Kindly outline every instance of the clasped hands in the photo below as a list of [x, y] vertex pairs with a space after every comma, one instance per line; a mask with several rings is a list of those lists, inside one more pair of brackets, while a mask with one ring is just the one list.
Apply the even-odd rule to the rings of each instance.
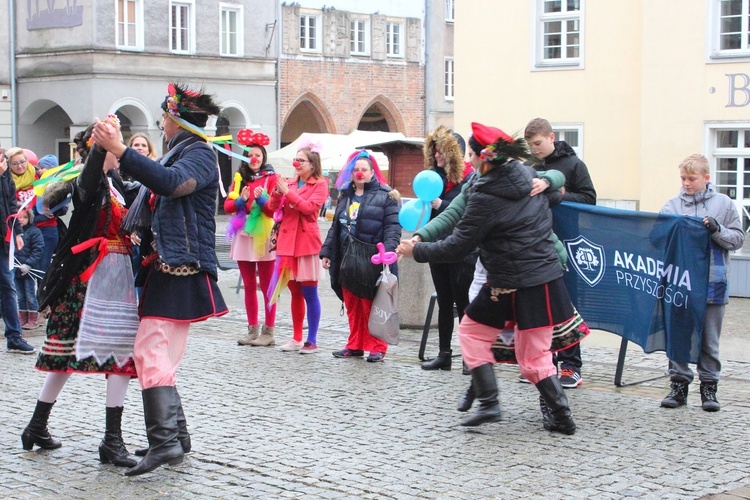
[[399, 256], [412, 257], [413, 259], [413, 252], [415, 244], [422, 241], [421, 237], [415, 234], [411, 239], [407, 240], [401, 240], [400, 245], [396, 248], [396, 252]]

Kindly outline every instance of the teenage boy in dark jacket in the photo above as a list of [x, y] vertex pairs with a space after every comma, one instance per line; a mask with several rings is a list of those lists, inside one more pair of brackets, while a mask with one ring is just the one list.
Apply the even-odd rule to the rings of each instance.
[[[555, 135], [549, 122], [542, 118], [535, 118], [529, 122], [525, 129], [524, 136], [536, 161], [531, 165], [538, 171], [544, 171], [552, 169], [562, 172], [566, 179], [563, 191], [563, 201], [567, 201], [592, 205], [596, 204], [596, 193], [586, 165], [576, 154], [572, 148], [564, 141], [555, 141]], [[582, 361], [580, 347], [580, 342], [565, 350], [560, 351], [556, 354], [560, 367], [560, 380], [563, 387], [568, 388], [577, 388], [583, 381], [581, 374]]]

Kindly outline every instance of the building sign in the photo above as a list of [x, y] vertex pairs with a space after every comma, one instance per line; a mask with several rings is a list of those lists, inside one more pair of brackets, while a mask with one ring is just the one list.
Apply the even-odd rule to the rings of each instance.
[[78, 5], [76, 0], [68, 1], [59, 3], [60, 7], [55, 9], [57, 3], [53, 0], [47, 0], [46, 4], [46, 8], [40, 7], [41, 2], [37, 1], [33, 2], [27, 2], [29, 10], [27, 14], [26, 24], [27, 30], [33, 30], [55, 28], [68, 28], [82, 25], [83, 5]]

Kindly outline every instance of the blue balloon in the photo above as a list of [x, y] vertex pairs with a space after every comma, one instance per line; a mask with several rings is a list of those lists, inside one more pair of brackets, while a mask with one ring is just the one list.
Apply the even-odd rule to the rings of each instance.
[[444, 186], [443, 181], [439, 174], [432, 170], [423, 170], [414, 177], [413, 184], [413, 190], [416, 196], [421, 200], [428, 203], [439, 197], [443, 190]]
[[409, 201], [402, 206], [399, 212], [399, 222], [403, 228], [409, 231], [414, 231], [423, 226], [430, 220], [431, 208], [430, 204], [419, 199], [415, 199]]

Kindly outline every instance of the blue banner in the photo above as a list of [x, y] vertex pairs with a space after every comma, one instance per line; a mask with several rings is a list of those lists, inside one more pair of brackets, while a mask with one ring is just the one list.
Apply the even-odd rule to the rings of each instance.
[[565, 280], [571, 299], [589, 327], [614, 333], [637, 344], [646, 352], [665, 351], [671, 360], [696, 363], [699, 355], [706, 303], [709, 262], [709, 234], [701, 220], [693, 217], [629, 211], [566, 202], [553, 209], [554, 230], [568, 252], [568, 269], [565, 274]]

